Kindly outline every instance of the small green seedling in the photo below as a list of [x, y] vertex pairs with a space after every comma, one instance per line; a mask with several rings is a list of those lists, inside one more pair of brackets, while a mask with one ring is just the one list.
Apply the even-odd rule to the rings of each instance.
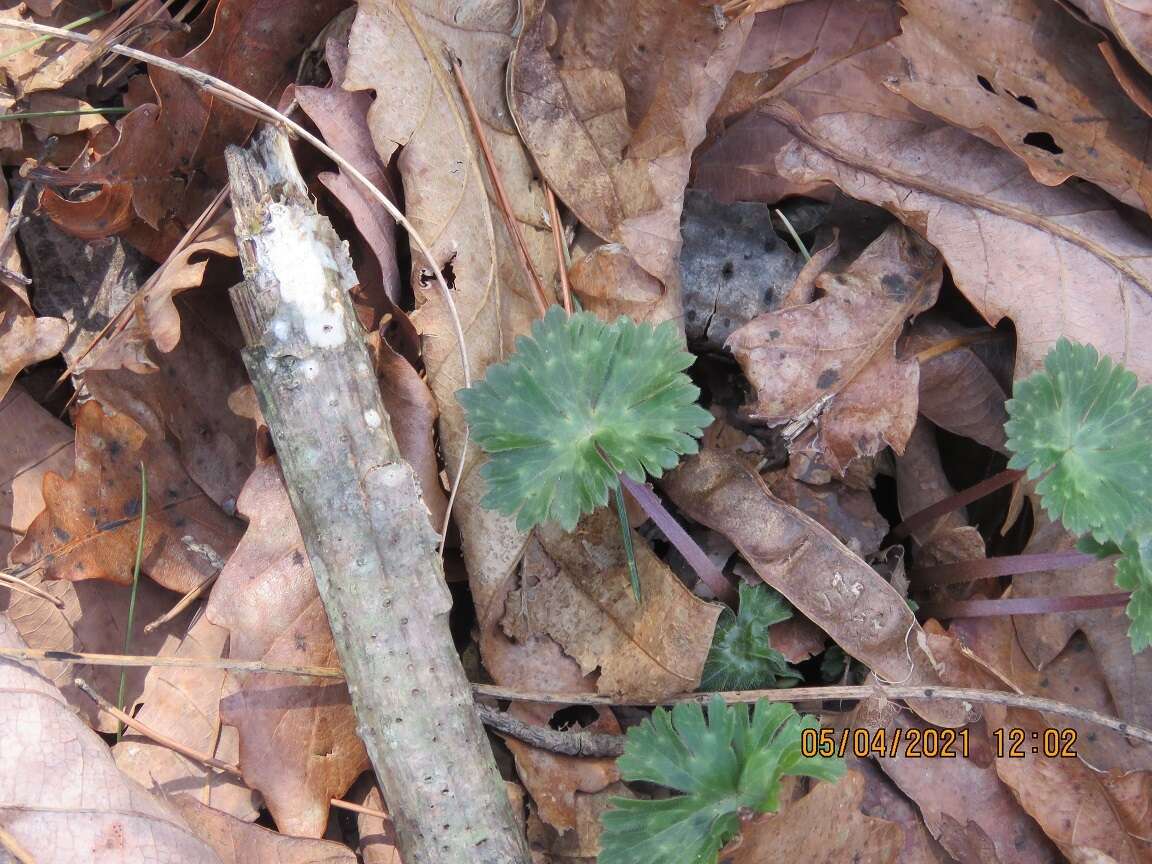
[[719, 696], [713, 696], [706, 718], [698, 703], [679, 704], [670, 712], [658, 707], [650, 718], [628, 731], [623, 755], [616, 761], [621, 775], [627, 781], [647, 781], [679, 791], [681, 795], [655, 800], [616, 798], [602, 817], [603, 828], [599, 864], [715, 864], [720, 849], [739, 832], [742, 812], [764, 813], [777, 811], [780, 781], [783, 776], [806, 776], [829, 781], [844, 774], [842, 760], [801, 755], [802, 730], [820, 728], [815, 718], [798, 716], [790, 704], [758, 701], [750, 717], [747, 705], [726, 706]]
[[1132, 594], [1126, 611], [1130, 620], [1129, 636], [1135, 653], [1152, 644], [1152, 387], [1140, 387], [1134, 374], [1089, 346], [1060, 339], [1046, 357], [1044, 369], [1017, 383], [1007, 407], [1010, 418], [1005, 427], [1012, 457], [1008, 467], [1025, 470], [1034, 481], [1044, 509], [1073, 533], [1081, 536], [1080, 549], [1103, 557], [1120, 554], [1116, 567], [1117, 585]]
[[771, 646], [769, 631], [771, 626], [791, 618], [791, 608], [781, 596], [766, 585], [750, 585], [742, 582], [739, 587], [739, 604], [737, 613], [726, 607], [720, 614], [702, 676], [699, 689], [706, 691], [751, 690], [795, 686], [803, 677], [789, 664], [782, 654]]
[[683, 372], [694, 360], [683, 348], [674, 324], [638, 324], [623, 316], [610, 324], [585, 311], [569, 315], [555, 306], [532, 327], [531, 337], [519, 337], [514, 354], [504, 363], [489, 366], [484, 381], [458, 393], [474, 439], [490, 457], [481, 472], [488, 483], [483, 505], [515, 517], [520, 531], [553, 520], [570, 532], [582, 515], [606, 504], [609, 490], [615, 491], [635, 594], [639, 599], [639, 580], [634, 563], [618, 474], [623, 473], [641, 484], [649, 473], [657, 477], [677, 464], [682, 455], [697, 452], [697, 438], [714, 418], [696, 403], [700, 392]]

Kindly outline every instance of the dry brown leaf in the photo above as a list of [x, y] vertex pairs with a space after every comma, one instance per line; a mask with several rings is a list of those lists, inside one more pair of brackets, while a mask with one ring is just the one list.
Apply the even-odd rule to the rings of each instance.
[[[895, 0], [856, 0], [847, 4], [834, 0], [809, 0], [786, 8], [756, 16], [735, 73], [710, 125], [724, 125], [759, 103], [765, 102], [843, 59], [883, 43], [898, 33], [899, 5]], [[791, 184], [763, 165], [764, 155], [785, 143], [788, 136], [783, 130], [767, 130], [775, 139], [765, 140], [764, 131], [743, 123], [727, 128], [719, 139], [696, 157], [692, 184], [722, 201], [776, 201], [790, 194], [808, 194], [821, 198], [828, 185], [820, 180], [803, 188]]]
[[[454, 0], [412, 0], [403, 4], [368, 0], [359, 4], [349, 43], [345, 89], [372, 89], [377, 93], [367, 121], [380, 161], [388, 164], [395, 154], [403, 185], [406, 214], [430, 244], [439, 266], [451, 265], [453, 297], [466, 333], [472, 378], [478, 380], [488, 365], [503, 358], [536, 315], [530, 288], [501, 218], [486, 193], [486, 172], [456, 85], [444, 65], [443, 44], [462, 60], [462, 68], [522, 234], [545, 287], [552, 285], [555, 263], [552, 236], [542, 217], [547, 209], [540, 187], [532, 181], [534, 171], [510, 120], [504, 98], [504, 71], [519, 13], [518, 0], [499, 0], [481, 5]], [[514, 521], [479, 504], [486, 488], [479, 475], [475, 449], [471, 447], [454, 510], [470, 580], [472, 595], [481, 620], [487, 620], [489, 603], [500, 603], [527, 538], [515, 530]], [[411, 281], [418, 308], [411, 318], [420, 334], [428, 384], [440, 408], [440, 441], [448, 474], [456, 478], [466, 426], [454, 394], [465, 382], [449, 312], [424, 259], [413, 255]]]
[[[1086, 856], [1104, 854], [1117, 864], [1145, 864], [1152, 859], [1152, 843], [1147, 838], [1147, 799], [1139, 806], [1128, 809], [1117, 808], [1107, 775], [1095, 771], [1076, 758], [1052, 758], [1033, 753], [1030, 743], [1019, 756], [1006, 755], [996, 759], [996, 770], [1022, 806], [1071, 860], [1085, 860]], [[1016, 728], [1024, 730], [1029, 742], [1038, 740], [1048, 726], [1035, 713], [1009, 709], [1002, 714], [1001, 728]], [[1137, 779], [1145, 786], [1149, 780], [1146, 775]]]
[[1152, 202], [1152, 185], [1144, 168], [1152, 137], [1152, 120], [1118, 88], [1098, 47], [1099, 32], [1075, 19], [1056, 4], [1025, 0], [1007, 0], [991, 8], [977, 0], [907, 0], [899, 37], [892, 43], [905, 59], [904, 71], [887, 83], [915, 104], [1019, 156], [1039, 182], [1055, 187], [1074, 175], [1092, 181], [1125, 203], [1147, 210]]
[[[1141, 726], [1152, 724], [1152, 706], [1146, 696], [1152, 686], [1152, 652], [1144, 651], [1133, 655], [1127, 633], [1129, 622], [1123, 608], [1112, 609], [1092, 610], [1058, 614], [1015, 616], [1013, 620], [1023, 651], [1037, 668], [1046, 668], [1064, 649], [1073, 633], [1078, 630], [1083, 633], [1097, 658], [1114, 705], [1116, 716]], [[1113, 561], [1093, 562], [1078, 570], [1013, 576], [1012, 595], [1016, 597], [1055, 596], [1107, 593], [1116, 591]], [[1032, 536], [1025, 550], [1025, 554], [1068, 551], [1075, 547], [1075, 540], [1057, 523], [1051, 523], [1040, 513]]]
[[[943, 847], [958, 861], [982, 864], [1051, 864], [1058, 859], [1055, 850], [1040, 828], [1016, 801], [1008, 788], [997, 775], [991, 741], [979, 725], [969, 726], [970, 758], [908, 758], [902, 750], [898, 756], [878, 758], [880, 766], [901, 791], [917, 804], [927, 827]], [[926, 729], [926, 725], [904, 712], [887, 727], [889, 740], [897, 729]]]
[[846, 194], [882, 206], [913, 226], [941, 251], [959, 288], [991, 325], [1010, 316], [1019, 335], [1016, 376], [1025, 376], [1039, 368], [1048, 349], [1061, 336], [1094, 345], [1146, 379], [1152, 379], [1152, 351], [1141, 335], [1152, 325], [1152, 241], [1124, 220], [1107, 197], [1084, 187], [1046, 187], [1036, 182], [1016, 157], [936, 120], [882, 87], [881, 80], [900, 72], [901, 58], [886, 45], [845, 61], [791, 89], [786, 97], [743, 121], [767, 135], [778, 135], [777, 122], [792, 133], [793, 139], [774, 155], [769, 149], [762, 160], [765, 170], [773, 166], [789, 183], [835, 182]]
[[[907, 517], [956, 493], [945, 474], [933, 428], [925, 420], [919, 419], [904, 453], [896, 458], [897, 501], [901, 515]], [[927, 566], [982, 559], [986, 554], [984, 540], [978, 530], [968, 522], [965, 508], [959, 508], [912, 532], [917, 566]]]
[[[328, 87], [295, 86], [293, 93], [301, 108], [317, 126], [325, 141], [391, 199], [397, 198], [388, 173], [375, 151], [366, 118], [374, 100], [368, 92], [349, 92], [342, 89], [348, 60], [347, 36], [342, 39], [331, 37], [325, 42], [325, 59], [333, 77]], [[358, 184], [342, 172], [323, 172], [317, 177], [347, 210], [377, 261], [381, 276], [381, 286], [387, 298], [396, 304], [401, 301], [402, 289], [396, 258], [396, 223], [383, 207]]]
[[903, 828], [903, 846], [897, 860], [899, 864], [954, 864], [954, 860], [939, 844], [928, 830], [915, 804], [892, 783], [875, 762], [869, 759], [846, 758], [846, 763], [852, 772], [858, 774], [864, 779], [865, 789], [860, 809], [864, 814], [897, 823]]
[[188, 476], [173, 448], [164, 440], [148, 436], [144, 429], [126, 415], [108, 415], [96, 401], [89, 401], [75, 411], [76, 435], [75, 470], [69, 479], [49, 471], [42, 482], [46, 507], [11, 554], [12, 562], [42, 569], [46, 578], [75, 580], [102, 579], [125, 585], [132, 583], [141, 509], [141, 462], [148, 475], [148, 504], [145, 522], [142, 571], [159, 584], [183, 594], [215, 573], [212, 563], [184, 542], [186, 536], [225, 559], [240, 538], [241, 526], [221, 510]]
[[41, 407], [25, 392], [17, 386], [0, 400], [0, 426], [6, 430], [5, 445], [0, 452], [0, 565], [7, 561], [8, 553], [44, 507], [41, 485], [44, 475], [50, 471], [60, 474], [68, 473], [72, 470], [74, 432], [70, 428]]
[[[194, 751], [234, 765], [239, 761], [239, 747], [235, 728], [221, 726], [219, 707], [226, 671], [221, 669], [201, 668], [155, 667], [149, 671], [138, 701], [142, 705], [135, 716], [141, 723]], [[259, 814], [259, 798], [232, 774], [210, 769], [129, 729], [111, 751], [117, 767], [144, 787], [167, 799], [182, 792], [193, 797], [203, 804], [246, 821], [254, 821]], [[213, 660], [223, 656], [228, 640], [228, 631], [212, 623], [202, 614], [195, 621], [174, 651], [165, 651], [167, 656]], [[205, 833], [198, 832], [203, 839], [210, 839]]]
[[244, 340], [230, 311], [224, 311], [214, 298], [195, 296], [182, 302], [187, 314], [180, 343], [166, 354], [150, 350], [151, 371], [140, 373], [126, 369], [102, 371], [86, 370], [82, 376], [90, 394], [104, 406], [133, 418], [150, 438], [172, 442], [189, 477], [226, 512], [232, 513], [242, 485], [252, 471], [255, 459], [256, 422], [232, 409], [234, 398], [250, 384], [239, 353]]
[[1152, 72], [1152, 11], [1142, 0], [1073, 0], [1095, 23], [1110, 30], [1146, 71]]
[[934, 305], [941, 281], [941, 260], [932, 248], [903, 226], [893, 225], [841, 274], [824, 273], [815, 283], [824, 294], [814, 302], [763, 314], [734, 332], [726, 342], [757, 392], [752, 412], [772, 426], [821, 413], [814, 447], [840, 473], [853, 458], [873, 455], [888, 445], [901, 453], [915, 421], [919, 367], [914, 361], [900, 360], [895, 357], [895, 343], [906, 319]]
[[[396, 847], [395, 831], [392, 822], [375, 816], [360, 813], [356, 816], [359, 839], [359, 850], [365, 864], [401, 864], [399, 853]], [[371, 774], [365, 774], [349, 794], [347, 799], [373, 810], [386, 812], [383, 798]]]
[[549, 184], [583, 224], [606, 242], [622, 244], [638, 265], [664, 287], [657, 305], [643, 317], [661, 320], [681, 315], [677, 261], [680, 247], [679, 221], [693, 150], [704, 138], [706, 123], [735, 68], [752, 21], [748, 18], [720, 27], [709, 9], [694, 0], [629, 0], [567, 3], [533, 1], [509, 68], [508, 94], [518, 129]]
[[[958, 435], [964, 436], [997, 451], [1006, 453], [1004, 425], [1008, 418], [1004, 404], [1007, 397], [996, 378], [971, 347], [962, 346], [920, 361], [919, 411], [936, 425]], [[930, 313], [917, 319], [900, 343], [900, 355], [908, 358], [953, 339], [976, 335], [976, 331], [962, 327]]]
[[226, 813], [200, 803], [190, 795], [174, 795], [168, 800], [201, 840], [208, 844], [216, 853], [223, 864], [357, 864], [357, 855], [346, 846], [334, 842], [280, 834], [261, 826], [249, 824]]
[[557, 831], [539, 818], [534, 809], [530, 809], [527, 824], [527, 834], [534, 861], [542, 855], [547, 855], [543, 860], [552, 864], [588, 864], [596, 859], [600, 852], [601, 817], [604, 811], [612, 807], [612, 799], [620, 797], [636, 798], [635, 794], [622, 783], [616, 782], [597, 793], [578, 796], [576, 805], [577, 821], [574, 829], [564, 832]]
[[[74, 79], [87, 63], [90, 53], [87, 46], [62, 40], [48, 39], [31, 49], [13, 53], [0, 62], [0, 67], [13, 96], [19, 98], [34, 92], [56, 90]], [[25, 21], [61, 27], [93, 12], [91, 4], [77, 0], [67, 0], [48, 3], [42, 0], [31, 3], [6, 4], [0, 17], [17, 21]], [[27, 31], [0, 27], [0, 56], [36, 38]], [[115, 16], [108, 15], [90, 24], [81, 31], [98, 38], [115, 20]], [[150, 12], [158, 12], [161, 6], [160, 2], [152, 2]]]
[[[0, 284], [0, 400], [8, 392], [17, 374], [26, 367], [51, 357], [60, 352], [67, 339], [67, 324], [60, 319], [35, 316], [23, 287], [4, 279]], [[13, 242], [0, 263], [11, 272], [22, 273], [20, 253]], [[8, 224], [8, 188], [6, 182], [0, 177], [0, 235]]]
[[434, 434], [434, 429], [438, 414], [437, 404], [425, 381], [407, 360], [391, 348], [379, 330], [369, 337], [382, 397], [398, 447], [415, 471], [423, 500], [430, 512], [432, 525], [438, 528], [443, 525], [448, 501], [442, 486]]
[[[240, 738], [240, 762], [245, 782], [260, 792], [281, 831], [308, 837], [322, 837], [327, 824], [330, 798], [341, 797], [370, 762], [356, 731], [356, 720], [343, 682], [316, 682], [284, 674], [228, 674], [236, 689], [221, 701], [222, 721], [237, 728]], [[259, 464], [241, 492], [238, 509], [252, 521], [214, 586], [206, 610], [208, 619], [230, 631], [229, 657], [295, 665], [339, 666], [328, 622], [280, 472], [274, 461]]]
[[[104, 184], [99, 196], [122, 195], [125, 186], [131, 191], [134, 213], [161, 238], [158, 245], [169, 250], [203, 209], [225, 179], [224, 146], [241, 143], [255, 126], [256, 118], [203, 91], [198, 85], [174, 73], [154, 66], [148, 72], [156, 96], [124, 116], [118, 124], [119, 141], [96, 161], [61, 172], [42, 170], [34, 176], [53, 185]], [[223, 0], [214, 7], [210, 34], [188, 54], [172, 58], [192, 69], [214, 74], [266, 102], [273, 102], [295, 72], [297, 58], [323, 28], [346, 4], [341, 0]]]
[[[903, 598], [869, 566], [811, 518], [774, 498], [759, 477], [733, 456], [714, 451], [706, 451], [685, 461], [661, 483], [671, 499], [687, 516], [726, 536], [764, 581], [784, 595], [789, 602], [820, 627], [849, 654], [867, 665], [885, 680], [905, 684], [940, 682], [930, 657], [923, 646], [924, 635]], [[916, 703], [916, 711], [939, 725], [956, 726], [965, 723], [965, 714], [959, 703]]]
[[142, 373], [154, 371], [158, 365], [148, 354], [148, 343], [154, 341], [161, 352], [171, 352], [179, 343], [181, 336], [181, 320], [173, 298], [188, 290], [200, 286], [207, 266], [206, 255], [214, 254], [232, 257], [237, 255], [231, 212], [227, 210], [219, 219], [199, 234], [197, 238], [171, 260], [157, 280], [137, 297], [135, 310], [128, 324], [95, 349], [83, 363], [84, 370], [114, 370], [123, 368]]
[[[42, 598], [12, 591], [7, 600], [7, 616], [30, 647], [41, 649], [115, 654], [123, 653], [131, 588], [96, 580], [77, 582], [43, 579], [41, 574], [32, 574], [25, 579], [62, 602], [61, 608]], [[116, 732], [119, 722], [101, 710], [73, 684], [73, 677], [82, 677], [103, 695], [111, 699], [118, 691], [121, 669], [108, 666], [91, 666], [81, 663], [53, 662], [39, 666], [41, 672], [55, 683], [73, 708], [98, 732]], [[145, 655], [159, 655], [174, 650], [188, 624], [189, 614], [184, 614], [149, 634], [142, 633], [141, 623], [153, 620], [169, 610], [179, 597], [144, 578], [139, 584], [136, 606], [136, 625], [132, 641], [133, 650]], [[143, 690], [148, 669], [129, 667], [126, 671], [126, 703], [133, 706]]]
[[[220, 860], [170, 806], [154, 797], [116, 770], [105, 742], [78, 719], [54, 685], [36, 671], [12, 660], [0, 661], [0, 720], [5, 730], [0, 747], [0, 826], [40, 864], [74, 864], [81, 861], [121, 864], [144, 861], [164, 861], [173, 864], [219, 864]], [[0, 615], [0, 646], [19, 649], [24, 644], [8, 619]]]
[[537, 530], [544, 551], [556, 565], [555, 571], [538, 569], [539, 582], [523, 585], [508, 598], [503, 626], [508, 635], [520, 641], [536, 635], [548, 635], [579, 663], [584, 675], [599, 669], [597, 692], [635, 699], [657, 699], [697, 688], [721, 606], [697, 599], [638, 536], [633, 540], [643, 602], [638, 604], [633, 594], [616, 515], [608, 508], [603, 508], [584, 518], [573, 533], [567, 534], [554, 525], [546, 525]]
[[777, 815], [770, 815], [752, 821], [743, 829], [741, 842], [727, 859], [734, 864], [789, 864], [800, 861], [810, 864], [839, 864], [848, 860], [856, 864], [897, 864], [904, 841], [904, 830], [896, 823], [866, 815], [860, 810], [865, 791], [864, 776], [854, 771], [849, 771], [837, 781], [817, 783], [812, 791]]
[[864, 559], [877, 552], [890, 527], [877, 510], [875, 501], [869, 491], [852, 488], [834, 480], [826, 484], [814, 485], [797, 481], [785, 472], [780, 473], [767, 484], [776, 498], [808, 515], [829, 531], [855, 554]]

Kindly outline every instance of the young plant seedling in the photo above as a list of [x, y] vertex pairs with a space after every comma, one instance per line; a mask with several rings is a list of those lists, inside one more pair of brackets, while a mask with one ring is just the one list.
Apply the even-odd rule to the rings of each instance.
[[532, 335], [518, 338], [515, 352], [503, 363], [490, 366], [483, 381], [458, 393], [474, 439], [490, 458], [481, 471], [488, 485], [483, 505], [515, 517], [521, 531], [552, 520], [571, 532], [581, 516], [607, 503], [609, 490], [614, 491], [635, 596], [639, 601], [640, 588], [619, 478], [621, 472], [638, 483], [676, 466], [681, 456], [697, 452], [697, 439], [713, 417], [696, 403], [700, 392], [683, 372], [694, 360], [683, 348], [673, 323], [638, 324], [623, 316], [610, 324], [585, 311], [570, 315], [554, 306], [532, 326]]
[[1135, 375], [1088, 345], [1076, 344], [1061, 338], [1046, 357], [1044, 369], [1017, 383], [1007, 407], [1010, 418], [1005, 427], [1012, 456], [1009, 468], [1025, 470], [1036, 485], [1044, 509], [1080, 538], [1079, 549], [1103, 557], [1120, 554], [1116, 567], [1117, 586], [1132, 593], [1126, 610], [1130, 621], [1129, 635], [1134, 653], [1152, 644], [1152, 387], [1140, 387]]
[[650, 718], [628, 730], [623, 755], [616, 761], [621, 775], [627, 781], [646, 781], [676, 790], [684, 794], [655, 800], [616, 798], [602, 817], [600, 864], [715, 864], [720, 849], [739, 833], [742, 812], [767, 813], [777, 811], [780, 781], [786, 775], [832, 780], [844, 773], [841, 759], [801, 755], [802, 730], [820, 728], [815, 718], [798, 716], [790, 704], [759, 701], [749, 718], [749, 705], [726, 706], [717, 694], [709, 705], [707, 719], [698, 703], [677, 704], [670, 713], [658, 707]]
[[795, 686], [803, 677], [789, 664], [783, 655], [771, 646], [769, 631], [772, 625], [790, 619], [792, 614], [788, 604], [779, 594], [767, 586], [741, 583], [739, 587], [739, 605], [736, 614], [726, 606], [720, 614], [710, 650], [704, 666], [699, 689], [705, 691], [750, 690]]

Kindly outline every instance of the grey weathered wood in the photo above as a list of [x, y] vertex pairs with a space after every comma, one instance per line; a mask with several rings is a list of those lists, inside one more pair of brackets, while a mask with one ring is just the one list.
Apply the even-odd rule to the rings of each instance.
[[525, 841], [512, 811], [450, 635], [448, 618], [451, 602], [436, 549], [437, 540], [412, 470], [399, 454], [348, 292], [356, 280], [346, 248], [326, 219], [316, 214], [283, 133], [266, 127], [247, 150], [230, 147], [227, 156], [238, 243], [246, 281], [231, 293], [248, 345], [244, 357], [274, 441], [346, 677], [360, 730], [383, 790], [405, 864], [490, 864], [529, 861]]

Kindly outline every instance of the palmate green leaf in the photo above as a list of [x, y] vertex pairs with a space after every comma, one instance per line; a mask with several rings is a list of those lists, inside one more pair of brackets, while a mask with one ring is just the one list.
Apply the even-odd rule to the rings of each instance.
[[1126, 611], [1130, 622], [1128, 634], [1135, 654], [1152, 645], [1152, 536], [1145, 536], [1138, 539], [1130, 537], [1120, 544], [1121, 556], [1116, 562], [1115, 571], [1117, 586], [1123, 590], [1130, 591], [1131, 595]]
[[819, 727], [814, 717], [799, 718], [790, 704], [758, 702], [749, 718], [748, 705], [726, 706], [720, 696], [713, 697], [706, 717], [699, 704], [678, 704], [671, 713], [659, 707], [648, 720], [628, 731], [624, 753], [616, 763], [624, 780], [652, 782], [684, 794], [661, 800], [613, 799], [613, 808], [604, 813], [599, 864], [714, 864], [720, 849], [739, 831], [742, 808], [764, 813], [777, 810], [780, 778], [791, 774], [833, 780], [844, 772], [842, 760], [801, 757], [800, 745], [802, 729]]
[[1139, 386], [1135, 375], [1097, 352], [1095, 348], [1060, 339], [1046, 357], [1045, 369], [1017, 383], [1007, 407], [1010, 418], [1005, 427], [1012, 456], [1010, 467], [1026, 470], [1031, 479], [1042, 477], [1037, 486], [1044, 508], [1074, 534], [1091, 533], [1099, 543], [1120, 543], [1132, 532], [1142, 532], [1152, 525], [1152, 388]]
[[683, 372], [694, 359], [683, 348], [671, 321], [656, 327], [621, 318], [610, 324], [585, 311], [569, 315], [556, 306], [532, 327], [531, 337], [519, 337], [515, 352], [506, 362], [488, 367], [485, 380], [457, 394], [465, 410], [473, 438], [490, 456], [482, 471], [488, 486], [483, 505], [516, 517], [520, 531], [550, 520], [571, 531], [581, 515], [604, 505], [620, 471], [642, 483], [647, 472], [657, 477], [677, 464], [681, 455], [697, 451], [696, 439], [713, 418], [695, 402], [700, 392]]
[[791, 609], [780, 595], [765, 585], [750, 585], [741, 582], [739, 589], [738, 614], [725, 607], [717, 623], [709, 653], [704, 666], [699, 690], [711, 691], [762, 689], [793, 686], [801, 677], [780, 652], [770, 646], [769, 627], [792, 617]]

